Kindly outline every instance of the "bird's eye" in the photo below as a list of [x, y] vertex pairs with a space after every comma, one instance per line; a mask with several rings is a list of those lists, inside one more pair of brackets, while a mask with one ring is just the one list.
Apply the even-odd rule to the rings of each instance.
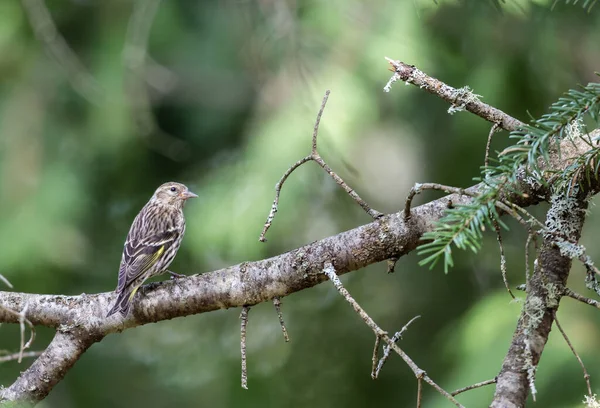
[[170, 188], [171, 193], [172, 192], [176, 192], [177, 188], [176, 190], [176, 186], [175, 188], [174, 186]]

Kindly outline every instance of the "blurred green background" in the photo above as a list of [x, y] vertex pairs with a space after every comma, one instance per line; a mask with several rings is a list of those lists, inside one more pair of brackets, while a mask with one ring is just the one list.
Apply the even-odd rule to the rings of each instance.
[[[390, 75], [384, 56], [405, 61], [456, 87], [468, 85], [487, 102], [523, 120], [539, 116], [567, 89], [595, 80], [599, 68], [600, 6], [588, 12], [582, 6], [550, 1], [235, 0], [161, 1], [150, 27], [151, 3], [116, 0], [48, 0], [45, 5], [71, 50], [65, 49], [36, 1], [0, 1], [0, 271], [18, 291], [72, 295], [114, 290], [123, 241], [134, 216], [159, 184], [171, 180], [182, 181], [201, 196], [186, 206], [188, 232], [172, 269], [188, 275], [274, 255], [370, 221], [367, 215], [312, 162], [293, 173], [283, 190], [279, 212], [264, 244], [257, 241], [272, 202], [274, 184], [292, 163], [309, 153], [313, 121], [326, 88], [332, 91], [321, 125], [320, 150], [323, 157], [372, 207], [385, 212], [398, 212], [412, 183], [430, 181], [469, 187], [482, 164], [489, 123], [468, 113], [447, 114], [448, 104], [414, 87], [396, 83], [389, 94], [382, 91]], [[240, 388], [239, 310], [220, 311], [141, 327], [108, 338], [90, 348], [40, 407], [313, 407], [414, 406], [417, 381], [402, 360], [392, 356], [378, 381], [370, 380], [372, 333], [328, 283], [283, 299], [283, 308], [292, 342], [285, 344], [271, 303], [255, 306], [250, 313], [248, 348], [249, 391]], [[487, 234], [481, 254], [456, 253], [456, 267], [446, 276], [440, 266], [431, 271], [418, 266], [416, 253], [402, 259], [391, 276], [382, 263], [342, 277], [348, 289], [382, 327], [393, 333], [415, 315], [420, 315], [399, 345], [436, 381], [448, 391], [496, 376], [508, 347], [521, 305], [510, 302], [499, 273], [499, 252], [493, 234]], [[557, 330], [553, 330], [537, 374], [538, 407], [579, 407], [586, 391], [581, 369]], [[590, 372], [595, 392], [600, 388], [600, 317], [596, 311], [566, 298], [558, 315]], [[524, 233], [513, 223], [505, 238], [511, 285], [524, 283]], [[494, 386], [464, 393], [458, 399], [468, 407], [488, 406]], [[595, 260], [600, 256], [594, 234], [600, 222], [593, 209], [582, 240]], [[17, 351], [19, 339], [16, 325], [0, 326], [0, 350]], [[9, 385], [32, 360], [0, 364], [0, 384]], [[450, 404], [428, 387], [424, 387], [425, 407], [446, 407]], [[54, 333], [40, 327], [33, 349], [43, 349]], [[576, 265], [569, 284], [584, 294], [582, 268]], [[510, 144], [505, 132], [495, 136], [493, 151]], [[149, 30], [147, 60], [139, 51]], [[418, 203], [440, 196], [433, 193], [418, 198]]]

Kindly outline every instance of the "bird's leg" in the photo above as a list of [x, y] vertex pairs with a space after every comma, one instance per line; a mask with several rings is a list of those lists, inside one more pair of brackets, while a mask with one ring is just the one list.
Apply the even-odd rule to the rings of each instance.
[[188, 275], [180, 274], [176, 273], [169, 270], [166, 270], [166, 272], [170, 274], [171, 278], [172, 279], [183, 278], [187, 276]]
[[182, 287], [180, 282], [179, 281], [180, 278], [182, 278], [186, 277], [186, 275], [175, 273], [169, 270], [166, 270], [166, 272], [170, 274], [170, 279], [175, 281], [175, 282], [179, 288], [183, 290], [183, 287]]

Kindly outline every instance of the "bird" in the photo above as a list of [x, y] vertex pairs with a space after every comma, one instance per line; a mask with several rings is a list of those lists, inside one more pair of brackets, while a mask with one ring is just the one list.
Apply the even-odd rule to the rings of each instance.
[[190, 191], [185, 185], [175, 182], [167, 182], [158, 187], [148, 202], [140, 211], [133, 221], [125, 242], [118, 277], [118, 283], [116, 288], [117, 298], [107, 317], [119, 312], [126, 318], [131, 306], [131, 301], [142, 284], [149, 278], [168, 272], [173, 277], [179, 277], [183, 276], [167, 270], [174, 258], [181, 244], [185, 231], [185, 220], [183, 212], [183, 208], [187, 200], [198, 196]]

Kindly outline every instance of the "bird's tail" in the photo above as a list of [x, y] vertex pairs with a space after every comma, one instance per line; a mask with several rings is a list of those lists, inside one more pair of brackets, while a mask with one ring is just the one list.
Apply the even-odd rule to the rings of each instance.
[[122, 290], [118, 295], [117, 299], [115, 303], [106, 316], [108, 317], [118, 312], [120, 312], [123, 317], [126, 317], [131, 307], [131, 302], [140, 285], [135, 286], [131, 286]]

